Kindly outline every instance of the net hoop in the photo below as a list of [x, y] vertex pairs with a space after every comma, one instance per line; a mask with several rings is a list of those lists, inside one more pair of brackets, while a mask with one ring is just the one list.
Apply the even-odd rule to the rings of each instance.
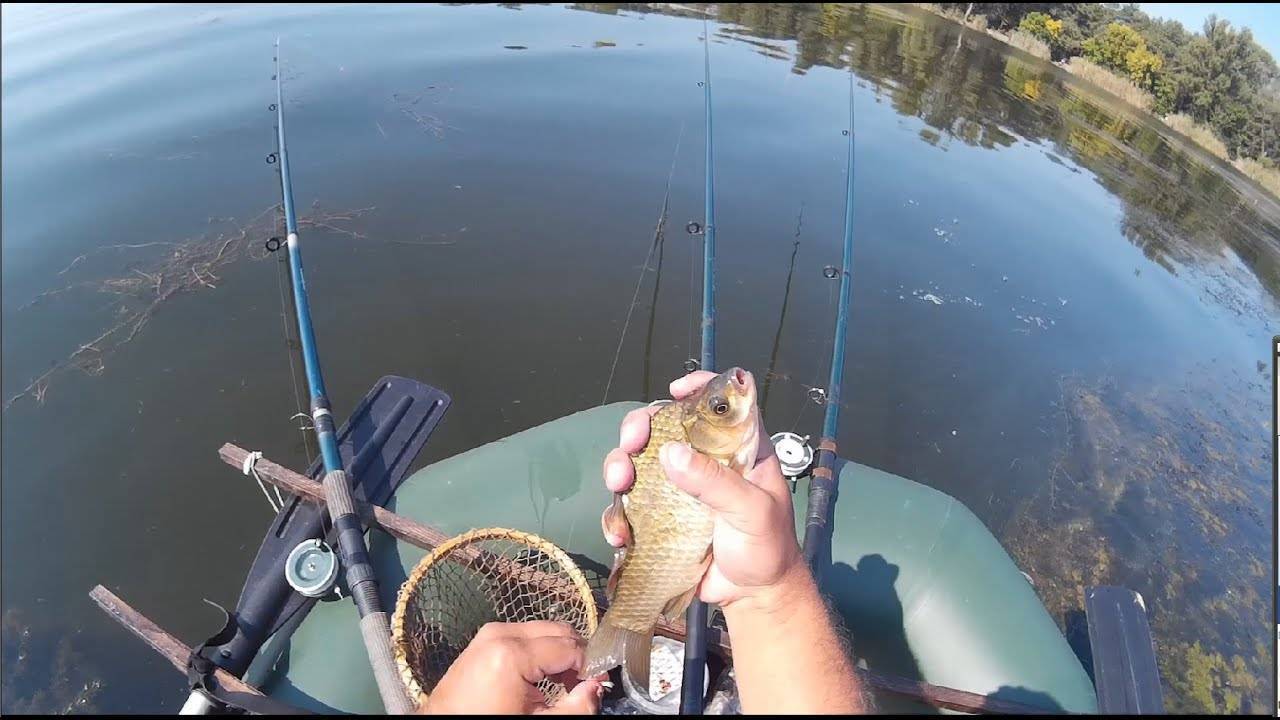
[[[424, 616], [416, 602], [434, 585], [444, 584], [443, 580], [432, 583], [446, 565], [452, 564], [468, 570], [493, 573], [494, 568], [485, 565], [507, 565], [518, 571], [520, 560], [486, 551], [482, 548], [491, 541], [508, 542], [512, 548], [523, 546], [525, 552], [532, 551], [551, 561], [554, 572], [531, 571], [540, 576], [532, 585], [540, 585], [545, 597], [558, 595], [582, 611], [573, 613], [569, 623], [586, 639], [597, 630], [598, 607], [586, 577], [565, 551], [549, 541], [534, 534], [508, 528], [483, 528], [469, 531], [451, 538], [438, 546], [419, 561], [399, 590], [391, 625], [392, 629], [391, 641], [397, 669], [409, 695], [420, 706], [429, 697], [429, 689], [423, 686], [430, 680], [422, 675], [430, 671], [442, 676], [447, 667], [428, 668], [424, 658], [416, 657], [415, 638], [421, 635]], [[567, 621], [565, 617], [555, 617], [555, 613], [537, 612], [510, 618], [502, 618], [503, 612], [494, 604], [499, 599], [481, 589], [491, 604], [488, 609], [505, 621], [542, 620]], [[545, 680], [540, 685], [548, 706], [564, 693], [563, 686]], [[460, 640], [463, 647], [480, 628], [477, 622], [474, 627], [466, 627]], [[510, 578], [508, 584], [521, 582]], [[526, 581], [523, 585], [527, 590], [531, 585]]]

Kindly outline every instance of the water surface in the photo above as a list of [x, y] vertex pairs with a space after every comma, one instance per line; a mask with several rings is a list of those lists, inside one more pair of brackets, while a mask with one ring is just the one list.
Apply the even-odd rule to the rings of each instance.
[[[255, 486], [216, 459], [219, 445], [230, 440], [297, 467], [306, 462], [277, 284], [283, 267], [260, 247], [273, 225], [271, 42], [282, 35], [295, 200], [313, 222], [304, 234], [314, 318], [334, 409], [349, 409], [381, 374], [404, 374], [449, 390], [456, 404], [419, 462], [425, 464], [601, 401], [637, 279], [644, 279], [608, 399], [657, 399], [695, 348], [698, 244], [682, 227], [703, 214], [702, 23], [693, 10], [638, 11], [619, 6], [359, 7], [5, 7], [3, 21], [3, 392], [6, 400], [53, 371], [3, 413], [4, 709], [177, 710], [182, 678], [93, 608], [86, 592], [101, 582], [187, 642], [207, 636], [219, 620], [200, 598], [231, 605], [271, 513]], [[836, 290], [821, 269], [840, 260], [849, 67], [855, 72], [857, 238], [841, 447], [846, 456], [949, 492], [977, 512], [1030, 576], [1054, 617], [1077, 642], [1082, 586], [1109, 582], [1140, 590], [1149, 605], [1171, 710], [1264, 710], [1270, 701], [1271, 495], [1267, 467], [1267, 347], [1278, 320], [1280, 210], [1252, 185], [1146, 117], [1095, 94], [1052, 66], [924, 13], [870, 7], [724, 6], [711, 26], [716, 122], [720, 358], [767, 378], [766, 425], [816, 434], [823, 409], [806, 398], [825, 381]], [[230, 241], [231, 256], [185, 274], [171, 254]], [[647, 269], [643, 269], [674, 157], [670, 224]]]

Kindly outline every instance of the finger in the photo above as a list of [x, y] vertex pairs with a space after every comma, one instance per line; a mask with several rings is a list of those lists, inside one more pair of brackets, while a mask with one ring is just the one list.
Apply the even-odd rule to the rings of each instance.
[[592, 678], [580, 682], [575, 686], [552, 707], [538, 710], [535, 714], [567, 715], [582, 714], [594, 714], [598, 712], [603, 693], [603, 687], [597, 679]]
[[546, 636], [529, 638], [522, 641], [522, 652], [518, 661], [520, 665], [519, 670], [526, 681], [532, 684], [554, 675], [581, 668], [585, 657], [584, 644], [574, 637], [559, 637]]
[[650, 431], [650, 418], [659, 408], [647, 406], [629, 412], [624, 418], [621, 424], [620, 433], [619, 448], [626, 453], [639, 453], [648, 442]]
[[776, 450], [771, 437], [765, 428], [761, 419], [758, 407], [757, 410], [758, 444], [756, 460], [753, 467], [761, 464], [770, 457], [776, 457]]
[[626, 493], [634, 482], [635, 476], [634, 463], [624, 448], [615, 448], [608, 453], [604, 461], [603, 474], [606, 487], [611, 491], [617, 493]]
[[770, 455], [759, 462], [745, 477], [748, 481], [773, 497], [775, 501], [789, 504], [793, 501], [789, 482], [782, 473], [780, 462], [776, 455]]
[[760, 501], [768, 499], [761, 489], [748, 482], [734, 471], [707, 456], [692, 450], [688, 445], [681, 443], [667, 443], [660, 450], [659, 457], [667, 476], [675, 485], [725, 516], [732, 524], [735, 517], [747, 517]]
[[700, 389], [716, 376], [716, 373], [704, 370], [700, 370], [688, 374], [671, 382], [669, 388], [674, 399], [681, 399], [690, 395]]
[[506, 623], [492, 622], [485, 625], [477, 632], [476, 639], [494, 640], [499, 639], [513, 639], [520, 640], [547, 637], [577, 639], [577, 632], [569, 625], [565, 623], [542, 620], [531, 620], [533, 621]]

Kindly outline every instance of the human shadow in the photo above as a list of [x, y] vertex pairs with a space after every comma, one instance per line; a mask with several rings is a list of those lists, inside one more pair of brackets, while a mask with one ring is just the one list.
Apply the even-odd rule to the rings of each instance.
[[921, 679], [918, 663], [906, 640], [903, 607], [894, 586], [900, 571], [899, 566], [889, 563], [878, 553], [859, 558], [856, 569], [843, 561], [834, 563], [828, 572], [829, 589], [852, 639], [852, 650], [857, 660], [865, 660], [870, 669], [913, 679]]
[[1019, 686], [1002, 685], [987, 697], [993, 700], [1020, 704], [1019, 712], [1022, 712], [1022, 708], [1033, 708], [1042, 709], [1046, 714], [1055, 713], [1064, 713], [1065, 709], [1055, 700], [1049, 694]]
[[[854, 661], [877, 673], [893, 675], [914, 680], [922, 680], [919, 666], [906, 638], [903, 606], [895, 588], [900, 571], [899, 566], [888, 562], [881, 554], [865, 555], [858, 560], [856, 568], [844, 562], [834, 562], [826, 572], [826, 583], [836, 609], [839, 613], [851, 642]], [[883, 695], [877, 698], [878, 712], [936, 713], [937, 709], [915, 704], [898, 697]]]

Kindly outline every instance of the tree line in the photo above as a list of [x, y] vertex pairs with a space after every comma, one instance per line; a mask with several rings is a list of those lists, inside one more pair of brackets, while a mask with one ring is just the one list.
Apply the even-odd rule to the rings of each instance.
[[1280, 72], [1272, 55], [1256, 43], [1249, 28], [1235, 28], [1229, 22], [1210, 14], [1198, 33], [1189, 31], [1176, 21], [1150, 17], [1135, 4], [1100, 3], [940, 3], [943, 7], [968, 15], [983, 15], [990, 27], [1026, 31], [1049, 45], [1054, 60], [1080, 56], [1127, 78], [1154, 96], [1154, 111], [1162, 115], [1180, 112], [1209, 127], [1225, 142], [1231, 157], [1255, 158], [1274, 168], [1280, 151]]

